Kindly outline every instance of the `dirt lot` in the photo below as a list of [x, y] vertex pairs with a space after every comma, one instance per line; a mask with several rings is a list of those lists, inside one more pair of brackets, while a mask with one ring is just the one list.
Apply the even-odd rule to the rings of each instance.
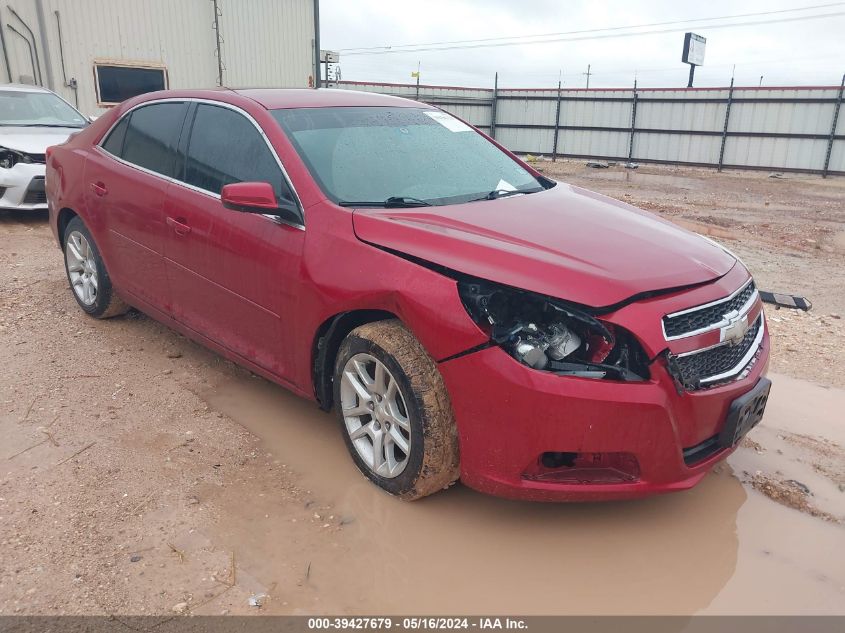
[[585, 505], [538, 505], [487, 498], [460, 486], [418, 503], [404, 504], [379, 492], [355, 472], [332, 417], [137, 314], [101, 323], [81, 315], [68, 290], [61, 259], [43, 216], [0, 215], [0, 348], [3, 362], [0, 396], [0, 613], [176, 614], [267, 613], [845, 613], [845, 457], [843, 327], [838, 315], [845, 313], [845, 181], [658, 168], [591, 170], [577, 162], [541, 166], [560, 178], [638, 204], [717, 238], [744, 258], [763, 288], [806, 295], [815, 303], [810, 314], [768, 310], [774, 343], [774, 390], [765, 421], [733, 456], [691, 492], [635, 502]]

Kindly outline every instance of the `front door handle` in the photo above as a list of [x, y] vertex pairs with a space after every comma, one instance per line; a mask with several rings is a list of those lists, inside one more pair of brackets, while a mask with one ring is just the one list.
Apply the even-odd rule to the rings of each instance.
[[91, 183], [90, 187], [93, 193], [98, 196], [101, 197], [105, 196], [108, 192], [108, 190], [104, 183], [100, 181]]
[[182, 236], [188, 235], [191, 231], [191, 227], [186, 224], [184, 218], [175, 218], [167, 216], [166, 221], [167, 225], [171, 227], [177, 235]]

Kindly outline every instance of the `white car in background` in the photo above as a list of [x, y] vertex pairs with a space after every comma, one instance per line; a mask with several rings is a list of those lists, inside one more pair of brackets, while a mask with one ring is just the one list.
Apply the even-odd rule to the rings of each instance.
[[45, 189], [45, 155], [47, 147], [62, 143], [72, 134], [89, 124], [89, 120], [54, 92], [37, 86], [17, 84], [0, 84], [0, 210], [42, 210], [47, 208]]

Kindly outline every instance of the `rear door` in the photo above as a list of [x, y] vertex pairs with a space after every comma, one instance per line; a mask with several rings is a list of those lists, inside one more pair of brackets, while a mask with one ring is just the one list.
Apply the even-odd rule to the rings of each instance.
[[165, 195], [178, 166], [177, 148], [188, 109], [187, 102], [163, 102], [140, 106], [123, 117], [89, 157], [85, 166], [86, 203], [94, 224], [100, 228], [98, 239], [111, 276], [118, 288], [131, 294], [165, 313], [171, 313], [171, 297], [164, 266], [163, 243], [166, 228], [164, 210]]
[[232, 182], [261, 181], [272, 184], [278, 199], [295, 200], [294, 196], [275, 153], [261, 130], [246, 113], [227, 105], [201, 102], [192, 106], [182, 151], [185, 155], [185, 172], [178, 177], [186, 184], [168, 189], [164, 205], [165, 223], [169, 225], [164, 243], [165, 264], [172, 292], [175, 318], [230, 350], [283, 378], [290, 375], [290, 348], [300, 282], [300, 261], [304, 240], [304, 227], [283, 224], [273, 217], [225, 209], [220, 200], [221, 187]]

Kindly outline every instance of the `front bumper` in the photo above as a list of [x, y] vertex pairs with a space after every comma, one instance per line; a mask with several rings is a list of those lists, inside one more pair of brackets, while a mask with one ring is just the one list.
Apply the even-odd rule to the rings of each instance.
[[[638, 497], [687, 489], [697, 484], [714, 464], [734, 449], [707, 450], [699, 461], [684, 460], [684, 451], [702, 445], [720, 432], [732, 401], [752, 388], [767, 369], [769, 354], [769, 333], [765, 330], [756, 361], [742, 379], [700, 391], [680, 393], [660, 360], [652, 364], [652, 377], [644, 382], [620, 382], [558, 376], [526, 367], [495, 346], [441, 363], [440, 368], [451, 398], [459, 432], [461, 456], [461, 478], [463, 483], [482, 492], [504, 497], [544, 501], [603, 500]], [[544, 452], [634, 454], [639, 464], [639, 478], [633, 481], [622, 483], [559, 483], [526, 478], [526, 473]]]
[[47, 204], [44, 183], [46, 165], [37, 163], [19, 163], [8, 169], [0, 168], [0, 209], [13, 210], [30, 210], [35, 211], [47, 209]]

